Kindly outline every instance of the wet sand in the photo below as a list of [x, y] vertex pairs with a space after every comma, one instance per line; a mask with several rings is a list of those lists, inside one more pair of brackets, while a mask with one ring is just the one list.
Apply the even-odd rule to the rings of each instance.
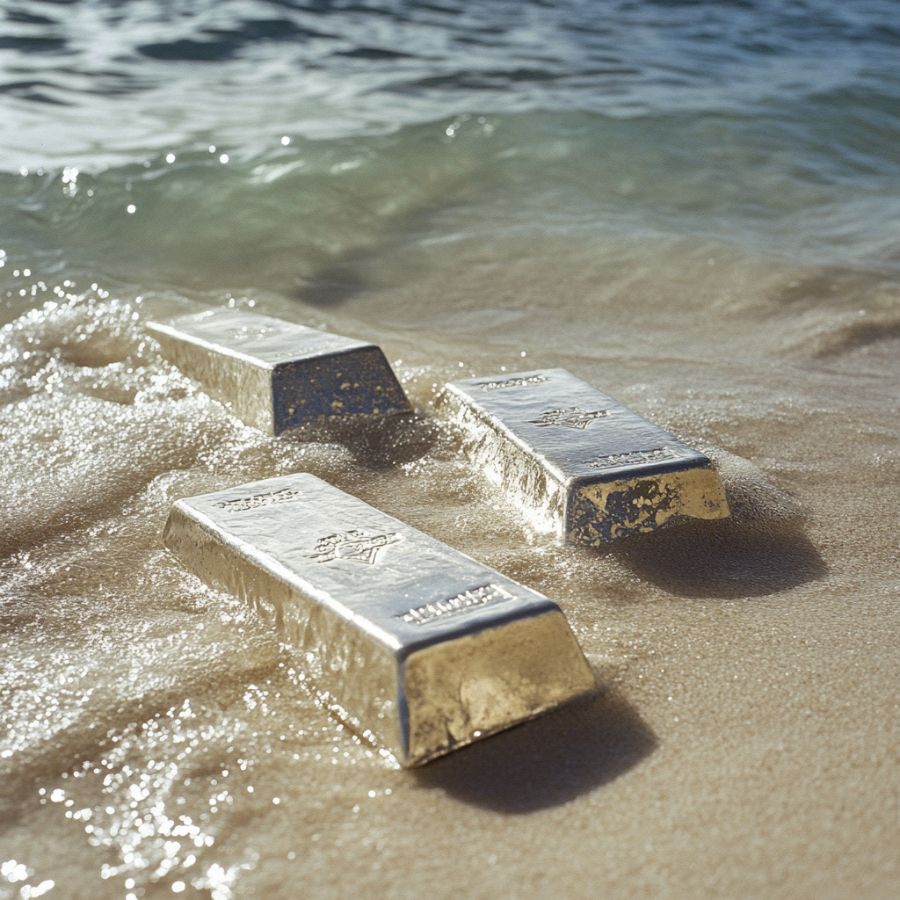
[[[163, 362], [139, 328], [142, 317], [229, 301], [217, 292], [97, 292], [14, 318], [2, 339], [2, 571], [0, 765], [1, 861], [0, 894], [53, 880], [50, 896], [336, 897], [348, 896], [890, 897], [898, 887], [897, 379], [900, 372], [897, 285], [875, 275], [843, 269], [802, 269], [698, 243], [647, 244], [646, 252], [551, 239], [537, 243], [457, 241], [371, 255], [340, 274], [251, 292], [257, 310], [381, 342], [421, 414], [397, 429], [368, 428], [352, 447], [265, 436], [245, 427]], [[173, 498], [300, 469], [313, 472], [557, 600], [568, 616], [601, 685], [598, 695], [414, 771], [393, 769], [319, 710], [300, 684], [303, 661], [233, 598], [206, 589], [160, 548], [160, 531]], [[513, 506], [468, 467], [431, 408], [435, 387], [454, 377], [562, 365], [717, 458], [734, 512], [730, 521], [687, 523], [598, 552], [565, 547], [527, 531]]]

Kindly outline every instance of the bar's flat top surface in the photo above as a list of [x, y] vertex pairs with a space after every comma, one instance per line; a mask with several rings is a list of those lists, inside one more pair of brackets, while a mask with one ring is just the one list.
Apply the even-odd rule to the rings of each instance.
[[175, 337], [258, 364], [269, 366], [314, 356], [371, 346], [372, 343], [322, 331], [298, 324], [251, 312], [222, 308], [179, 317], [165, 322], [148, 322], [149, 330]]
[[613, 480], [638, 469], [670, 470], [708, 464], [707, 457], [564, 369], [546, 369], [461, 380], [447, 386], [450, 393], [488, 417], [493, 425], [523, 450], [548, 466], [560, 480]]
[[230, 488], [219, 492], [178, 500], [176, 505], [207, 528], [214, 530], [238, 551], [397, 650], [407, 651], [478, 631], [486, 626], [558, 609], [550, 600], [312, 475], [294, 474]]

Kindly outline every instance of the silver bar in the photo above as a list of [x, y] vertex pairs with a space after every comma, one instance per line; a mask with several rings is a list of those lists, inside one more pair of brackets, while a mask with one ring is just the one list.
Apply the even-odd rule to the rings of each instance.
[[600, 545], [629, 535], [657, 530], [678, 515], [709, 519], [726, 518], [730, 513], [722, 484], [707, 457], [563, 369], [549, 369], [464, 380], [446, 385], [440, 399], [462, 431], [464, 450], [494, 483], [503, 486], [521, 507], [534, 528], [581, 544]]
[[183, 372], [200, 383], [211, 396], [226, 403], [245, 423], [272, 434], [316, 420], [354, 415], [385, 415], [411, 412], [408, 399], [380, 349], [374, 344], [325, 332], [259, 314], [222, 308], [180, 317], [168, 322], [147, 322], [147, 327], [167, 356]]
[[311, 475], [295, 473], [175, 502], [164, 532], [164, 544], [200, 579], [246, 599], [305, 655], [307, 679], [323, 703], [364, 737], [388, 750], [405, 766], [416, 765], [530, 718], [594, 688], [594, 677], [562, 613], [552, 601]]

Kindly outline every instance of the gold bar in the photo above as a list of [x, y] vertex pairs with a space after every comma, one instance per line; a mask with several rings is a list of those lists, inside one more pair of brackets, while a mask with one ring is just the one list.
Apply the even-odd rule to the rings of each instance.
[[242, 421], [272, 435], [312, 421], [355, 415], [376, 416], [411, 412], [410, 404], [379, 346], [262, 315], [223, 308], [177, 318], [169, 322], [147, 322], [147, 327], [166, 355], [182, 372], [199, 382], [211, 396], [226, 403]]
[[311, 475], [296, 473], [175, 502], [164, 532], [164, 544], [201, 580], [246, 599], [304, 655], [307, 679], [324, 705], [369, 741], [390, 751], [403, 766], [414, 766], [530, 718], [595, 688], [594, 677], [561, 611], [552, 601]]
[[599, 545], [634, 534], [651, 532], [682, 516], [710, 519], [727, 518], [729, 510], [723, 487], [710, 459], [563, 369], [548, 369], [492, 377], [468, 379], [447, 385], [440, 398], [462, 435], [464, 450], [491, 481], [504, 487], [524, 512], [532, 527], [587, 546]]

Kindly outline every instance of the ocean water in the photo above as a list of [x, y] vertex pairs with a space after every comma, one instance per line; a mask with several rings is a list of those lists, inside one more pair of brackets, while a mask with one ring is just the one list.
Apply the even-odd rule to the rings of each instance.
[[[896, 538], [900, 306], [900, 5], [889, 0], [516, 2], [0, 0], [0, 776], [0, 897], [85, 897], [506, 896], [889, 896], [899, 877], [896, 852], [897, 636]], [[173, 499], [301, 469], [315, 473], [559, 601], [600, 680], [598, 697], [411, 773], [396, 770], [320, 710], [302, 687], [303, 659], [231, 597], [204, 588], [161, 549], [160, 532]], [[531, 532], [515, 508], [466, 464], [431, 401], [449, 378], [562, 365], [714, 456], [734, 510], [729, 522], [685, 524], [593, 554]], [[142, 320], [221, 304], [256, 310], [381, 343], [420, 414], [390, 434], [362, 431], [350, 445], [253, 432], [162, 359]]]
[[8, 269], [27, 268], [44, 276], [143, 284], [147, 278], [182, 284], [303, 289], [328, 298], [332, 273], [392, 245], [552, 233], [576, 240], [603, 235], [629, 239], [659, 236], [721, 241], [727, 247], [806, 262], [898, 271], [896, 208], [900, 194], [900, 33], [895, 2], [569, 3], [118, 3], [83, 0], [72, 3], [5, 3], [0, 50], [2, 109], [0, 144], [0, 232]]

